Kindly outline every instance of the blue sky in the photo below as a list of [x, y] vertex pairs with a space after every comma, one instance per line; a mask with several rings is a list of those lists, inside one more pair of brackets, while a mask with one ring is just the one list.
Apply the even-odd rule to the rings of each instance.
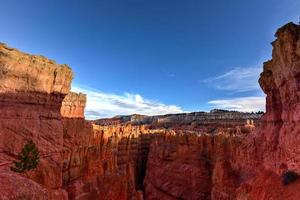
[[298, 22], [300, 0], [253, 0], [249, 1], [235, 0], [184, 0], [109, 0], [105, 1], [79, 0], [62, 1], [50, 0], [46, 1], [38, 0], [0, 0], [0, 40], [8, 45], [33, 54], [39, 54], [55, 60], [59, 63], [65, 63], [71, 66], [75, 74], [72, 89], [76, 91], [81, 91], [88, 94], [88, 100], [86, 112], [87, 118], [109, 117], [119, 114], [162, 114], [189, 111], [209, 110], [213, 108], [220, 108], [247, 111], [264, 110], [264, 95], [261, 91], [257, 82], [259, 74], [262, 70], [262, 62], [271, 57], [271, 47], [270, 42], [274, 40], [274, 34], [277, 28], [290, 21]]

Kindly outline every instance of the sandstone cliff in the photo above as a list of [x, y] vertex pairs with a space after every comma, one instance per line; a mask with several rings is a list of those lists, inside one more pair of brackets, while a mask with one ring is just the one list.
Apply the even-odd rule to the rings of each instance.
[[277, 39], [272, 44], [274, 48], [272, 59], [264, 64], [264, 69], [259, 81], [262, 88], [267, 96], [267, 111], [263, 118], [262, 125], [257, 129], [243, 135], [228, 135], [226, 132], [215, 136], [210, 135], [197, 137], [194, 135], [180, 134], [155, 141], [151, 146], [147, 166], [147, 172], [145, 180], [145, 196], [149, 199], [218, 199], [222, 200], [237, 199], [241, 200], [256, 199], [264, 200], [271, 199], [288, 199], [293, 200], [300, 199], [300, 193], [298, 189], [300, 185], [300, 179], [286, 186], [282, 185], [282, 174], [289, 170], [299, 173], [300, 160], [299, 155], [299, 143], [298, 136], [300, 132], [299, 127], [299, 116], [300, 111], [299, 102], [300, 89], [299, 85], [300, 63], [300, 26], [290, 23], [279, 29], [276, 34]]
[[[30, 174], [31, 179], [41, 184], [50, 191], [59, 190], [62, 186], [62, 158], [60, 154], [63, 148], [63, 128], [60, 111], [61, 103], [68, 92], [70, 88], [73, 73], [70, 68], [65, 65], [59, 65], [43, 57], [25, 54], [14, 49], [9, 48], [2, 43], [0, 46], [0, 127], [0, 153], [1, 171], [9, 171], [11, 161], [15, 159], [18, 152], [20, 152], [25, 142], [31, 139], [36, 143], [40, 151], [41, 157], [41, 161], [38, 168], [34, 173]], [[67, 196], [62, 192], [63, 198]], [[13, 178], [18, 180], [18, 175]]]
[[[289, 170], [300, 173], [299, 141], [298, 137], [299, 133], [300, 63], [300, 26], [290, 23], [279, 29], [276, 34], [277, 39], [272, 43], [274, 48], [272, 59], [264, 64], [264, 69], [259, 82], [267, 97], [267, 111], [260, 124], [259, 116], [234, 112], [222, 113], [196, 113], [148, 117], [135, 115], [125, 119], [121, 117], [90, 122], [84, 119], [85, 95], [70, 92], [70, 86], [73, 73], [67, 65], [60, 65], [41, 56], [28, 55], [0, 43], [0, 199], [107, 199], [111, 200], [134, 199], [205, 199], [223, 200], [282, 199], [295, 200], [300, 199], [300, 179], [286, 186], [281, 183], [283, 173]], [[41, 161], [37, 169], [25, 175], [12, 172], [9, 168], [27, 140], [31, 139], [36, 143], [41, 155]]]
[[[59, 65], [52, 61], [40, 56], [29, 55], [0, 43], [0, 172], [1, 180], [0, 199], [92, 199], [96, 198], [107, 199], [125, 199], [134, 198], [136, 194], [134, 186], [134, 181], [130, 166], [127, 171], [117, 168], [115, 148], [103, 135], [95, 130], [92, 124], [84, 120], [84, 109], [86, 101], [86, 95], [69, 92], [73, 73], [67, 65]], [[40, 152], [40, 162], [37, 169], [29, 173], [25, 176], [11, 171], [12, 162], [28, 140], [33, 140]], [[113, 135], [107, 135], [110, 139]]]
[[200, 132], [213, 133], [211, 134], [220, 132], [220, 129], [236, 128], [237, 126], [242, 127], [247, 123], [250, 126], [259, 126], [262, 114], [258, 113], [245, 113], [234, 111], [217, 110], [213, 110], [209, 112], [201, 112], [185, 113], [164, 115], [152, 116], [138, 115], [122, 116], [118, 116], [113, 118], [107, 119], [101, 119], [93, 121], [95, 124], [104, 125], [113, 125], [124, 124], [129, 123], [135, 125], [147, 125], [153, 129], [166, 128], [164, 129], [182, 130], [187, 131], [187, 130]]
[[[290, 23], [278, 29], [275, 36], [278, 38], [272, 43], [273, 46], [272, 59], [264, 64], [264, 69], [259, 80], [260, 85], [267, 96], [266, 114], [263, 117], [263, 122], [260, 128], [253, 136], [251, 145], [256, 145], [254, 159], [259, 159], [263, 169], [259, 173], [254, 179], [250, 180], [248, 185], [239, 190], [250, 194], [244, 195], [249, 198], [266, 199], [300, 199], [300, 193], [297, 189], [300, 185], [299, 181], [287, 186], [281, 185], [281, 178], [283, 173], [289, 170], [300, 173], [300, 161], [299, 157], [300, 149], [300, 144], [298, 139], [300, 131], [299, 121], [300, 119], [299, 115], [300, 111], [299, 103], [300, 93], [299, 81], [300, 67], [300, 26]], [[238, 198], [242, 199], [240, 193]]]
[[299, 123], [300, 119], [300, 35], [300, 26], [295, 24], [289, 23], [278, 30], [276, 34], [277, 40], [272, 43], [273, 47], [272, 59], [264, 64], [264, 70], [259, 81], [263, 90], [267, 95], [267, 112], [263, 119], [264, 125], [261, 129], [265, 142], [265, 146], [264, 147], [266, 150], [271, 149], [271, 153], [264, 150], [264, 163], [266, 167], [279, 173], [282, 167], [300, 172], [300, 144], [297, 138], [299, 137], [300, 129]]
[[55, 61], [50, 60], [42, 56], [39, 56], [26, 54], [15, 49], [7, 47], [4, 43], [0, 43], [0, 66], [1, 64], [0, 73], [0, 92], [2, 93], [9, 92], [7, 93], [16, 92], [27, 92], [25, 93], [34, 92], [50, 94], [53, 93], [66, 94], [69, 92], [73, 75], [71, 69], [66, 65], [59, 65], [55, 63]]
[[73, 92], [69, 92], [67, 96], [65, 96], [64, 100], [63, 100], [60, 112], [61, 112], [62, 117], [71, 118], [84, 118], [84, 111], [86, 103], [86, 95], [81, 93], [78, 94]]

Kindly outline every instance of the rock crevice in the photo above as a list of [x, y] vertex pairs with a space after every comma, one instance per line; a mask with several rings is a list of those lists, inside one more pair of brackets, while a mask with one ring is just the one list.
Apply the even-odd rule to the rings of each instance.
[[[73, 73], [68, 66], [58, 64], [41, 56], [29, 55], [0, 43], [0, 191], [2, 199], [105, 199], [109, 200], [118, 199], [204, 199], [236, 200], [255, 199], [282, 199], [295, 200], [300, 198], [300, 180], [296, 181], [287, 186], [281, 185], [281, 175], [288, 170], [300, 173], [300, 148], [299, 137], [300, 103], [300, 26], [290, 23], [277, 30], [276, 39], [273, 43], [272, 59], [265, 63], [259, 82], [267, 97], [266, 111], [261, 120], [259, 114], [216, 111], [209, 113], [197, 113], [156, 116], [152, 117], [137, 115], [92, 121], [84, 120], [85, 95], [69, 92]], [[27, 140], [34, 140], [41, 154], [40, 164], [37, 169], [25, 175], [12, 172], [9, 168]]]

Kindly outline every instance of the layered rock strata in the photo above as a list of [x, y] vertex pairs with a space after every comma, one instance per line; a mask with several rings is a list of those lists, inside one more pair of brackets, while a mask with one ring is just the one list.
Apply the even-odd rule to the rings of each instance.
[[64, 99], [62, 103], [61, 110], [60, 110], [62, 117], [69, 118], [84, 118], [84, 111], [86, 104], [86, 95], [81, 93], [78, 94], [73, 92], [69, 92], [67, 96]]
[[149, 128], [156, 129], [163, 128], [167, 129], [182, 130], [186, 131], [187, 130], [200, 132], [213, 133], [217, 133], [221, 131], [218, 129], [234, 128], [238, 126], [243, 127], [246, 123], [250, 126], [259, 126], [262, 113], [244, 113], [235, 111], [217, 110], [213, 110], [209, 112], [200, 112], [186, 113], [163, 115], [153, 116], [137, 115], [123, 116], [119, 116], [112, 118], [95, 120], [94, 123], [101, 125], [113, 125], [124, 124], [129, 123], [135, 125], [148, 125]]
[[[29, 55], [0, 43], [0, 153], [1, 199], [104, 199], [127, 199], [136, 198], [133, 170], [128, 166], [127, 170], [121, 170], [117, 164], [115, 145], [111, 143], [112, 134], [98, 131], [92, 124], [84, 119], [84, 109], [86, 101], [85, 95], [70, 92], [70, 87], [73, 74], [70, 68], [65, 65], [59, 65], [52, 61], [40, 56]], [[40, 162], [37, 169], [25, 174], [18, 174], [9, 170], [25, 142], [33, 139], [40, 153]]]
[[272, 43], [273, 47], [272, 59], [265, 63], [259, 82], [267, 97], [266, 113], [263, 117], [261, 126], [255, 130], [251, 130], [248, 134], [230, 135], [224, 133], [215, 135], [199, 136], [184, 134], [162, 138], [151, 144], [145, 181], [145, 196], [149, 199], [199, 199], [242, 200], [258, 199], [263, 200], [272, 199], [279, 200], [283, 199], [294, 200], [300, 199], [300, 194], [298, 189], [300, 185], [300, 179], [288, 185], [282, 185], [283, 174], [289, 170], [300, 174], [299, 143], [298, 137], [300, 132], [299, 120], [300, 106], [299, 108], [300, 96], [299, 78], [300, 70], [300, 26], [290, 23], [277, 30], [276, 35], [277, 39]]
[[[262, 118], [263, 122], [261, 127], [253, 135], [247, 145], [255, 145], [255, 148], [252, 147], [252, 152], [249, 152], [248, 156], [253, 155], [253, 159], [259, 160], [263, 170], [260, 170], [258, 175], [243, 187], [241, 191], [248, 193], [244, 195], [248, 198], [267, 199], [300, 199], [300, 193], [296, 188], [300, 186], [299, 180], [287, 186], [281, 184], [282, 174], [289, 170], [300, 174], [300, 144], [299, 139], [300, 128], [299, 123], [300, 117], [300, 106], [299, 108], [300, 96], [299, 78], [300, 70], [300, 25], [289, 23], [278, 30], [275, 35], [277, 38], [272, 44], [273, 48], [272, 59], [264, 63], [264, 68], [259, 81], [260, 85], [267, 96], [266, 113]], [[237, 197], [241, 198], [240, 193]]]
[[[9, 175], [11, 163], [27, 141], [32, 139], [36, 144], [39, 149], [41, 157], [39, 168], [29, 175], [31, 179], [42, 185], [52, 193], [52, 191], [61, 190], [62, 184], [62, 158], [61, 153], [63, 149], [63, 126], [60, 113], [61, 103], [69, 90], [73, 74], [70, 68], [65, 65], [59, 65], [52, 61], [40, 56], [32, 56], [18, 51], [1, 44], [0, 47], [0, 153], [1, 171], [6, 171], [7, 178], [12, 176], [16, 180], [22, 177]], [[61, 199], [66, 198], [65, 192], [62, 193]]]
[[[300, 71], [300, 26], [290, 23], [279, 29], [276, 34], [277, 39], [271, 44], [274, 46], [272, 59], [264, 64], [264, 70], [259, 81], [261, 86], [267, 97], [267, 110], [262, 119], [261, 126], [255, 127], [260, 124], [256, 114], [244, 114], [233, 112], [194, 113], [151, 117], [139, 116], [121, 117], [91, 122], [85, 121], [83, 112], [86, 100], [84, 95], [69, 92], [73, 74], [68, 66], [58, 64], [41, 56], [28, 55], [0, 43], [0, 199], [139, 199], [216, 199], [223, 200], [280, 199], [296, 200], [300, 198], [300, 179], [288, 185], [282, 185], [282, 174], [288, 171], [300, 173], [299, 142], [298, 138], [300, 113], [299, 107], [300, 89], [299, 83]], [[26, 174], [20, 174], [10, 171], [10, 167], [27, 140], [34, 140], [42, 156], [38, 168]]]

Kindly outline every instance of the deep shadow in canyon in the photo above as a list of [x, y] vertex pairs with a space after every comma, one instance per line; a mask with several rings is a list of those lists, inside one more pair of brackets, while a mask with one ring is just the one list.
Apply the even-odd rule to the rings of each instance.
[[[159, 116], [125, 116], [118, 118], [89, 121], [85, 120], [84, 113], [87, 95], [70, 92], [73, 71], [67, 66], [57, 64], [53, 61], [41, 56], [29, 55], [0, 43], [0, 191], [2, 199], [73, 199], [77, 200], [104, 199], [110, 200], [135, 199], [164, 199], [169, 200], [182, 199], [223, 200], [280, 199], [296, 200], [300, 198], [300, 183], [298, 179], [287, 185], [282, 185], [282, 175], [289, 171], [300, 174], [299, 140], [300, 100], [299, 76], [300, 72], [300, 26], [289, 22], [275, 33], [276, 39], [272, 44], [273, 48], [272, 59], [264, 63], [264, 68], [259, 80], [260, 85], [267, 97], [266, 112], [262, 117], [260, 114], [218, 111]], [[38, 168], [25, 175], [12, 172], [9, 167], [28, 140], [34, 140], [42, 156]]]

